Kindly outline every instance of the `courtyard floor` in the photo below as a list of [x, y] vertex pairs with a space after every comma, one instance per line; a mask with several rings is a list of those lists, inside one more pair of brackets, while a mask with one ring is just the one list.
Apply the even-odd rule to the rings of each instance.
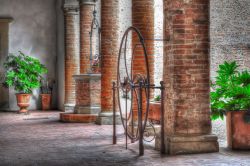
[[37, 112], [31, 112], [31, 115], [21, 115], [14, 113], [0, 113], [0, 166], [24, 166], [34, 166], [38, 165], [47, 166], [67, 165], [71, 166], [106, 166], [110, 165], [121, 166], [127, 165], [131, 166], [135, 165], [146, 166], [146, 165], [153, 166], [167, 165], [172, 166], [250, 166], [250, 151], [231, 151], [221, 146], [219, 153], [174, 156], [162, 155], [157, 151], [154, 150], [152, 146], [147, 146], [143, 157], [138, 157], [138, 145], [136, 144], [129, 145], [128, 150], [125, 149], [123, 131], [120, 125], [118, 128], [118, 145], [112, 145], [112, 126], [98, 126], [94, 124], [71, 124], [59, 122], [59, 112]]

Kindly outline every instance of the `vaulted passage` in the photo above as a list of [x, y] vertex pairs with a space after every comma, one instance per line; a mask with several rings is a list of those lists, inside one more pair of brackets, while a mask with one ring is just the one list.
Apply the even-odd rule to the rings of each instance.
[[[231, 0], [113, 0], [0, 0], [0, 111], [0, 165], [181, 165], [250, 165], [249, 152], [233, 151], [237, 148], [250, 150], [249, 131], [250, 112], [246, 113], [250, 94], [248, 92], [250, 85], [248, 78], [250, 69], [250, 17], [250, 2], [246, 0], [235, 1]], [[19, 69], [24, 66], [23, 58], [11, 63], [5, 63], [11, 57], [28, 57], [44, 65], [45, 70], [28, 67]], [[238, 69], [245, 72], [241, 75], [236, 72], [225, 72], [226, 69]], [[34, 73], [40, 73], [39, 82], [34, 82]], [[27, 97], [21, 101], [17, 101], [23, 93]], [[226, 117], [220, 121], [211, 121], [218, 117]], [[241, 121], [238, 129], [233, 121]], [[26, 114], [20, 114], [19, 107]], [[238, 111], [235, 116], [231, 111]], [[20, 50], [24, 55], [18, 55]], [[226, 77], [230, 73], [234, 76]], [[29, 76], [24, 78], [29, 71]], [[232, 93], [226, 93], [226, 89]]]

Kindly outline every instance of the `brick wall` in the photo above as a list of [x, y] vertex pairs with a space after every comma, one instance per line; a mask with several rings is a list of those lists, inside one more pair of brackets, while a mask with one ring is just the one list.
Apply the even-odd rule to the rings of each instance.
[[166, 124], [167, 122], [165, 129], [168, 134], [205, 134], [210, 133], [211, 127], [209, 113], [209, 34], [209, 0], [198, 0], [192, 1], [188, 0], [184, 1], [174, 0], [164, 0], [164, 6], [165, 20], [164, 24], [165, 28], [165, 36], [169, 41], [165, 43], [164, 66], [164, 79], [167, 90], [165, 97], [166, 97], [165, 108], [167, 108], [165, 116]]

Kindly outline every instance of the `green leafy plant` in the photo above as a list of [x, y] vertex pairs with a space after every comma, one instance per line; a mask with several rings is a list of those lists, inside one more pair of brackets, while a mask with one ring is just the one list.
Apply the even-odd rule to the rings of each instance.
[[238, 66], [235, 61], [233, 62], [225, 62], [221, 65], [219, 65], [219, 70], [217, 71], [217, 75], [216, 79], [214, 83], [212, 82], [211, 84], [212, 90], [210, 94], [211, 100], [211, 108], [212, 112], [211, 119], [213, 120], [220, 119], [218, 118], [223, 119], [226, 112], [229, 111], [242, 111], [242, 110], [246, 111], [250, 109], [250, 75], [249, 71], [246, 70], [241, 72], [238, 70]]
[[42, 79], [43, 79], [42, 74], [47, 73], [47, 68], [37, 59], [26, 55], [20, 51], [17, 55], [11, 54], [7, 57], [6, 61], [4, 64], [4, 66], [6, 70], [4, 83], [3, 84], [7, 87], [14, 87], [15, 90], [19, 93], [32, 93], [32, 89], [40, 87], [40, 83]]
[[161, 101], [161, 96], [160, 95], [156, 95], [154, 98], [154, 101]]

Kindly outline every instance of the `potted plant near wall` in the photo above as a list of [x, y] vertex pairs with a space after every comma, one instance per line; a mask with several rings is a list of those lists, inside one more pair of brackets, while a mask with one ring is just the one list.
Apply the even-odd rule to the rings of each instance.
[[47, 73], [47, 70], [45, 66], [37, 59], [26, 55], [20, 51], [17, 55], [13, 54], [10, 54], [7, 58], [5, 64], [4, 62], [4, 66], [6, 70], [4, 84], [7, 87], [14, 87], [15, 91], [17, 92], [16, 94], [17, 104], [20, 108], [19, 113], [28, 113], [27, 108], [28, 108], [30, 104], [29, 103], [32, 92], [33, 89], [41, 87], [40, 86], [40, 82], [43, 78], [42, 79], [42, 74]]
[[240, 71], [236, 62], [223, 62], [225, 64], [219, 65], [219, 69], [217, 72], [217, 76], [215, 81], [212, 85], [211, 98], [211, 108], [212, 112], [211, 117], [212, 120], [223, 119], [226, 114], [227, 128], [227, 138], [228, 146], [233, 149], [250, 149], [250, 133], [249, 135], [250, 129], [250, 74], [248, 70]]
[[46, 80], [42, 80], [41, 83], [42, 86], [40, 87], [41, 93], [41, 100], [42, 110], [50, 110], [51, 108], [52, 98], [52, 94], [54, 81], [50, 79]]
[[151, 120], [159, 123], [160, 122], [161, 112], [161, 95], [156, 95], [152, 101], [150, 101], [149, 108], [149, 119]]

